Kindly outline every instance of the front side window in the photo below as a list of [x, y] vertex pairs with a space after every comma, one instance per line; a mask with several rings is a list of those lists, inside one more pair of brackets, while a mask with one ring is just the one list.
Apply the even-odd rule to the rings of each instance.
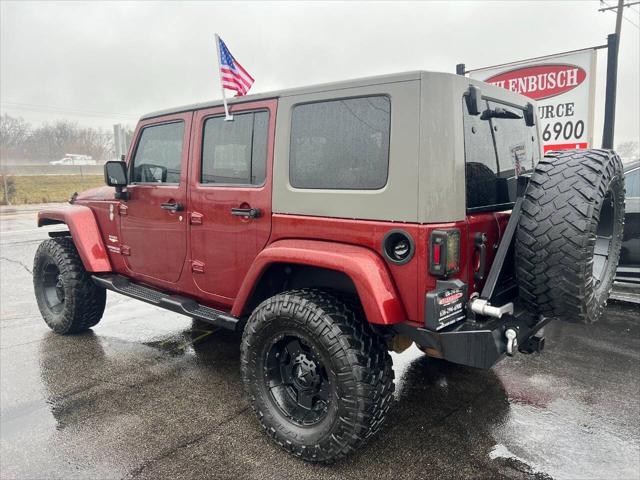
[[385, 186], [388, 174], [391, 113], [391, 105], [388, 96], [372, 96], [367, 97], [336, 100], [298, 105], [293, 109], [292, 116], [290, 152], [290, 183], [294, 188], [317, 189], [379, 189]]
[[180, 180], [184, 131], [184, 121], [145, 127], [141, 134], [133, 161], [132, 178], [132, 183], [163, 183], [178, 184]]
[[267, 155], [268, 111], [253, 112], [234, 114], [232, 121], [225, 121], [224, 117], [213, 117], [206, 120], [204, 127], [201, 172], [201, 183], [206, 184], [227, 184], [262, 185], [265, 180]]

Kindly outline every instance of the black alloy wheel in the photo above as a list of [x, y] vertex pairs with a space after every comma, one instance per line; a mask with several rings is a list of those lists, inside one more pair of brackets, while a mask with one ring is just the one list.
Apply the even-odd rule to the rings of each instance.
[[70, 237], [57, 237], [42, 241], [34, 257], [33, 278], [34, 290], [39, 309], [47, 325], [55, 332], [61, 334], [67, 334], [78, 333], [87, 330], [97, 324], [100, 320], [104, 311], [106, 299], [106, 291], [95, 284], [85, 268], [73, 241]]
[[613, 236], [615, 232], [614, 223], [614, 219], [620, 216], [616, 210], [618, 203], [614, 201], [616, 192], [609, 189], [603, 201], [596, 229], [596, 238], [594, 248], [594, 252], [592, 272], [594, 279], [594, 287], [597, 291], [601, 289], [606, 278], [606, 274], [609, 270], [609, 264], [612, 252]]
[[45, 301], [47, 305], [53, 312], [58, 313], [62, 311], [64, 307], [65, 295], [64, 283], [58, 266], [53, 263], [48, 263], [42, 268], [41, 275], [41, 282]]
[[325, 366], [319, 353], [304, 339], [295, 335], [280, 335], [274, 341], [266, 353], [265, 364], [265, 381], [271, 400], [291, 422], [301, 426], [306, 426], [316, 424], [326, 416], [331, 400], [331, 382]]

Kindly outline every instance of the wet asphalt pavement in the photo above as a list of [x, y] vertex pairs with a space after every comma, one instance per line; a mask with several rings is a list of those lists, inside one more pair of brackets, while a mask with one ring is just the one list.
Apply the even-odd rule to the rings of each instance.
[[34, 212], [6, 213], [1, 218], [0, 257], [1, 290], [0, 351], [0, 478], [244, 478], [366, 479], [425, 478], [555, 478], [640, 479], [640, 305], [611, 302], [603, 319], [594, 326], [553, 323], [546, 328], [547, 348], [542, 355], [516, 356], [487, 371], [448, 364], [425, 357], [415, 347], [394, 358], [397, 400], [383, 432], [356, 454], [331, 466], [310, 465], [288, 456], [263, 435], [243, 396], [239, 371], [239, 338], [223, 331], [213, 331], [184, 317], [109, 292], [105, 318], [87, 334], [64, 337], [52, 334], [41, 320], [33, 294], [30, 272], [34, 253], [47, 231], [35, 229]]

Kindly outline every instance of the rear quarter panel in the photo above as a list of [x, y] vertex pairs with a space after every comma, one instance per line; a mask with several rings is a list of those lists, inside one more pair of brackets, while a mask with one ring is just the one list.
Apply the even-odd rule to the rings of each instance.
[[[470, 266], [473, 253], [473, 246], [469, 247], [467, 240], [467, 222], [457, 222], [423, 225], [412, 223], [386, 222], [275, 214], [272, 225], [272, 242], [285, 239], [299, 239], [320, 240], [363, 247], [375, 253], [385, 264], [391, 280], [394, 284], [406, 314], [405, 320], [419, 324], [424, 323], [424, 295], [436, 287], [437, 278], [428, 273], [428, 249], [429, 239], [432, 231], [437, 229], [458, 228], [461, 233], [461, 270], [452, 278], [459, 278], [466, 282], [474, 276]], [[406, 264], [398, 265], [388, 260], [382, 253], [384, 236], [390, 231], [399, 229], [406, 232], [412, 239], [415, 245], [414, 257]], [[493, 228], [495, 228], [495, 219], [490, 215]]]

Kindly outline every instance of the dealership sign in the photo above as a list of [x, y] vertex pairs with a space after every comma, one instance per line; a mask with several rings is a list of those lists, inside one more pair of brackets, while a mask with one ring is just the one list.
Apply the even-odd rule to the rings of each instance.
[[522, 94], [537, 101], [539, 111], [541, 139], [544, 146], [544, 151], [578, 148], [589, 148], [593, 146], [594, 84], [596, 58], [594, 48], [577, 52], [510, 64], [471, 71], [470, 77]]

